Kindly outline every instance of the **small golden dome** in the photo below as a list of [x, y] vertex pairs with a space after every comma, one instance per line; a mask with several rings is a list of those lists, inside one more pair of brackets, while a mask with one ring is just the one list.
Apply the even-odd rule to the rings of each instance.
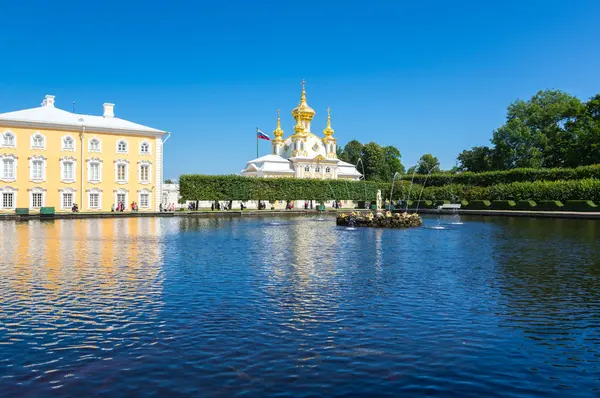
[[330, 137], [334, 134], [334, 130], [331, 126], [330, 108], [327, 109], [328, 114], [327, 121], [327, 125], [323, 132], [326, 137]]
[[273, 132], [273, 133], [276, 138], [280, 138], [283, 137], [284, 133], [283, 129], [281, 128], [280, 121], [280, 110], [278, 110], [277, 125], [276, 129]]
[[306, 120], [311, 120], [314, 116], [316, 112], [307, 104], [306, 99], [305, 82], [303, 79], [302, 84], [302, 91], [301, 98], [300, 102], [298, 106], [292, 110], [292, 114], [295, 119], [299, 117]]

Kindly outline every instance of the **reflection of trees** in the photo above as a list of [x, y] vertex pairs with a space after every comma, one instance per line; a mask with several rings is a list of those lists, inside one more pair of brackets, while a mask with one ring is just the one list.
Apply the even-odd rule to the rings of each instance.
[[531, 339], [538, 340], [551, 349], [557, 349], [556, 356], [564, 349], [564, 359], [585, 354], [583, 350], [571, 349], [583, 343], [581, 339], [597, 324], [592, 319], [597, 315], [592, 310], [600, 298], [600, 229], [595, 221], [526, 219], [511, 218], [496, 221], [505, 227], [494, 231], [490, 240], [493, 250], [492, 256], [497, 265], [497, 274], [493, 276], [494, 284], [501, 292], [500, 317], [502, 326], [519, 328]]

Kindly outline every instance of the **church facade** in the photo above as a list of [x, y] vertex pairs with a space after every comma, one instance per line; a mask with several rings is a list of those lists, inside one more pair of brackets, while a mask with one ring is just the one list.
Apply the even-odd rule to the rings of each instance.
[[323, 138], [313, 134], [311, 130], [311, 123], [316, 113], [307, 103], [305, 90], [303, 81], [300, 103], [292, 112], [295, 123], [293, 134], [285, 138], [281, 123], [279, 112], [278, 113], [276, 128], [273, 132], [272, 147], [272, 153], [249, 161], [241, 172], [243, 176], [271, 178], [279, 177], [300, 178], [333, 179], [359, 180], [362, 176], [352, 164], [337, 159], [337, 140], [334, 136], [334, 130], [331, 126], [330, 110], [328, 109], [327, 125], [323, 132]]

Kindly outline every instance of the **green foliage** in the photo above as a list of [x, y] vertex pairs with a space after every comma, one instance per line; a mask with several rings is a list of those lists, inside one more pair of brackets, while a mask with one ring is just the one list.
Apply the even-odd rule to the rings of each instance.
[[492, 170], [493, 149], [485, 146], [476, 146], [468, 150], [466, 150], [459, 154], [457, 159], [459, 163], [458, 169], [462, 171], [479, 172], [483, 172]]
[[[460, 184], [486, 187], [497, 184], [503, 184], [515, 182], [551, 181], [566, 180], [577, 180], [591, 178], [596, 178], [600, 179], [600, 164], [596, 165], [584, 166], [573, 168], [552, 168], [545, 169], [525, 168], [502, 171], [492, 171], [479, 173], [469, 172], [465, 172], [456, 174], [444, 173], [440, 173], [432, 174], [428, 177], [422, 174], [416, 174], [413, 182], [421, 184], [427, 179], [426, 186], [441, 186], [451, 184]], [[410, 180], [413, 177], [408, 172], [404, 179]]]
[[536, 206], [537, 206], [536, 202], [531, 200], [523, 200], [516, 202], [515, 210], [536, 210]]
[[256, 178], [239, 176], [184, 175], [180, 176], [180, 195], [187, 200], [267, 200], [272, 202], [276, 200], [315, 200], [319, 202], [336, 199], [341, 200], [364, 200], [373, 201], [376, 197], [377, 190], [381, 190], [384, 198], [389, 196], [391, 184], [366, 181], [327, 180], [309, 179], [279, 178]]
[[163, 181], [165, 182], [163, 183], [168, 184], [173, 184], [173, 183], [171, 179], [167, 179]]
[[563, 205], [561, 201], [553, 200], [541, 200], [536, 202], [536, 210], [545, 211], [559, 211], [563, 210]]
[[467, 206], [465, 206], [465, 209], [472, 210], [489, 210], [490, 208], [491, 202], [487, 200], [472, 200], [468, 202]]
[[420, 159], [416, 167], [416, 172], [419, 174], [425, 174], [439, 172], [440, 170], [440, 162], [437, 158], [430, 154], [424, 154]]
[[515, 208], [516, 204], [514, 201], [510, 200], [495, 200], [491, 202], [491, 204], [490, 208], [493, 210], [512, 210]]
[[361, 158], [362, 160], [362, 165], [358, 167], [358, 171], [364, 174], [365, 180], [378, 181], [391, 181], [395, 172], [404, 173], [404, 167], [401, 162], [401, 155], [399, 150], [393, 146], [389, 146], [383, 147], [373, 141], [365, 145], [355, 140], [351, 140], [343, 149], [338, 149], [338, 158], [343, 161], [356, 165]]
[[571, 211], [590, 211], [594, 212], [598, 211], [598, 207], [593, 201], [585, 200], [569, 200], [564, 202], [564, 209]]

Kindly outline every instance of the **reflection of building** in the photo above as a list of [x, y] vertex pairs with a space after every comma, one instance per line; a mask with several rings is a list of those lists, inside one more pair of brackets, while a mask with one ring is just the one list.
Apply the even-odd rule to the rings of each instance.
[[56, 108], [54, 96], [47, 95], [40, 107], [0, 114], [0, 211], [12, 211], [16, 208], [28, 208], [34, 210], [46, 207], [69, 211], [74, 203], [78, 204], [81, 211], [109, 211], [112, 205], [122, 201], [127, 205], [134, 201], [138, 203], [140, 211], [158, 209], [162, 185], [163, 137], [169, 133], [114, 117], [114, 104], [104, 104], [104, 111], [102, 116], [76, 114]]
[[311, 132], [311, 122], [316, 112], [306, 103], [306, 94], [303, 83], [300, 104], [291, 112], [296, 122], [293, 134], [286, 139], [283, 138], [284, 132], [281, 127], [280, 116], [277, 120], [277, 128], [273, 131], [274, 137], [272, 144], [272, 154], [249, 161], [241, 174], [245, 176], [264, 177], [284, 177], [330, 179], [341, 179], [358, 180], [362, 176], [353, 165], [342, 161], [337, 158], [336, 138], [333, 137], [334, 131], [331, 125], [330, 115], [328, 110], [327, 126], [323, 131], [324, 136], [320, 138]]

